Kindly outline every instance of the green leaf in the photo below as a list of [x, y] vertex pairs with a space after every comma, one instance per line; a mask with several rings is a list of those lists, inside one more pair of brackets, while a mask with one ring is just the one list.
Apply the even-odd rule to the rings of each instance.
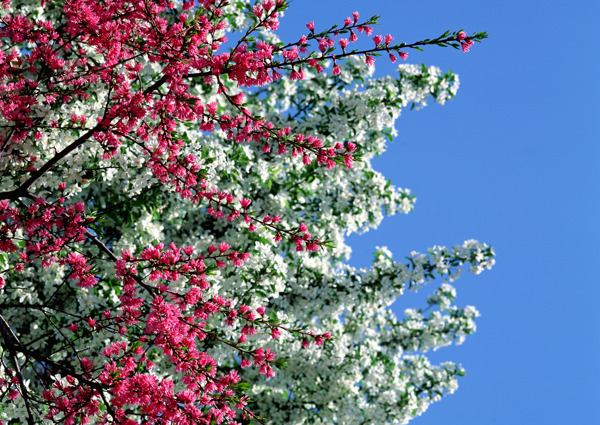
[[285, 370], [287, 367], [287, 363], [289, 359], [288, 359], [284, 357], [279, 357], [281, 358], [277, 358], [272, 364], [278, 368], [278, 369]]
[[260, 290], [255, 290], [254, 293], [259, 296], [263, 298], [268, 298], [268, 295], [264, 292]]

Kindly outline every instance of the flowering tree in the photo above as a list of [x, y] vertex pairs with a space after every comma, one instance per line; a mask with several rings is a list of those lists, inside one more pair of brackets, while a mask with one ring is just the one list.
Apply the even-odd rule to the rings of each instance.
[[[394, 61], [407, 58], [409, 50], [431, 45], [452, 46], [467, 51], [484, 33], [447, 32], [438, 38], [409, 43], [395, 43], [392, 37], [371, 34], [377, 17], [362, 21], [356, 12], [337, 26], [320, 31], [311, 21], [302, 39], [286, 44], [273, 34], [286, 1], [164, 0], [4, 0], [0, 26], [0, 337], [0, 423], [208, 424], [219, 423], [405, 423], [456, 387], [456, 377], [464, 373], [456, 364], [431, 365], [423, 353], [456, 342], [475, 330], [476, 309], [454, 306], [455, 289], [450, 285], [465, 265], [475, 274], [494, 265], [492, 248], [472, 240], [453, 248], [435, 247], [425, 254], [411, 253], [406, 262], [395, 262], [385, 248], [378, 249], [371, 268], [356, 270], [345, 263], [351, 253], [343, 237], [377, 227], [384, 213], [411, 212], [415, 198], [409, 191], [396, 188], [371, 168], [370, 160], [383, 151], [403, 107], [425, 105], [429, 95], [441, 103], [455, 95], [459, 77], [432, 67], [400, 65], [398, 77], [372, 79], [374, 57], [384, 54]], [[443, 280], [424, 310], [409, 310], [398, 320], [388, 306], [407, 289], [416, 290], [438, 276]], [[358, 35], [375, 42], [362, 49]]]

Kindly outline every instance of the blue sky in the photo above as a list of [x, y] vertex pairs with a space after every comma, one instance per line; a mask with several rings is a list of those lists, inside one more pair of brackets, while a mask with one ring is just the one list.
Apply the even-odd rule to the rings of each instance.
[[[382, 15], [374, 34], [390, 33], [399, 41], [409, 42], [437, 36], [448, 30], [487, 31], [491, 37], [465, 54], [454, 50], [430, 47], [424, 53], [411, 52], [408, 62], [432, 65], [460, 74], [461, 86], [455, 99], [442, 107], [433, 103], [422, 111], [405, 112], [398, 122], [399, 137], [374, 165], [398, 186], [410, 188], [419, 200], [412, 215], [387, 218], [378, 230], [352, 239], [353, 264], [367, 266], [376, 245], [387, 245], [399, 261], [412, 250], [423, 251], [436, 244], [452, 246], [472, 237], [494, 246], [498, 265], [479, 276], [463, 276], [456, 283], [458, 305], [475, 305], [481, 313], [477, 332], [461, 346], [442, 349], [430, 356], [436, 362], [451, 360], [463, 364], [467, 371], [457, 392], [434, 405], [412, 425], [454, 424], [578, 424], [600, 422], [600, 372], [599, 265], [600, 149], [599, 86], [600, 60], [597, 29], [600, 7], [598, 1], [423, 1], [294, 0], [279, 30], [284, 40], [295, 41], [305, 30], [304, 23], [314, 20], [318, 30], [339, 22], [356, 10], [364, 17]], [[409, 306], [419, 307], [423, 299], [409, 294], [398, 303], [398, 312]], [[395, 67], [382, 57], [377, 63], [377, 75], [393, 73]]]

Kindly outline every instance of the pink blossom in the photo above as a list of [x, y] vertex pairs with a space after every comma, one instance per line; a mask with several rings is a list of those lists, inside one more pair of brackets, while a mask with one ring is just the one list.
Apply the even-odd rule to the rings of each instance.
[[86, 371], [90, 371], [92, 370], [94, 366], [92, 360], [88, 359], [90, 358], [83, 357], [81, 360], [82, 365], [83, 367]]
[[467, 52], [469, 52], [470, 47], [475, 43], [471, 40], [469, 39], [465, 39], [467, 40], [463, 43], [461, 43], [462, 51], [466, 53]]
[[301, 68], [298, 70], [293, 70], [291, 73], [289, 78], [292, 80], [300, 80], [304, 79], [304, 75], [302, 70]]
[[245, 95], [243, 94], [245, 93], [239, 93], [232, 98], [232, 103], [236, 105], [240, 105], [243, 103]]

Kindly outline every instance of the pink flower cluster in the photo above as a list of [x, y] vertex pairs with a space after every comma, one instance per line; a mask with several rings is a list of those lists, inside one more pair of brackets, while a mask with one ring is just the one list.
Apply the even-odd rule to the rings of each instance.
[[457, 39], [460, 41], [462, 50], [464, 53], [468, 52], [470, 48], [474, 43], [472, 40], [468, 38], [466, 32], [462, 31], [458, 33]]
[[[25, 208], [11, 207], [9, 202], [5, 199], [0, 201], [0, 252], [19, 252], [19, 261], [11, 268], [16, 272], [22, 271], [26, 265], [32, 263], [37, 260], [41, 260], [42, 267], [47, 268], [53, 263], [57, 262], [62, 265], [68, 265], [72, 271], [68, 278], [78, 280], [78, 287], [90, 287], [96, 284], [97, 278], [91, 273], [85, 257], [77, 252], [65, 253], [63, 248], [73, 243], [80, 243], [85, 240], [87, 232], [86, 227], [94, 220], [84, 215], [85, 206], [82, 202], [67, 206], [63, 196], [56, 201], [48, 204], [43, 198], [35, 198], [32, 204]], [[24, 231], [25, 243], [21, 248], [14, 243], [15, 236], [20, 228]]]

